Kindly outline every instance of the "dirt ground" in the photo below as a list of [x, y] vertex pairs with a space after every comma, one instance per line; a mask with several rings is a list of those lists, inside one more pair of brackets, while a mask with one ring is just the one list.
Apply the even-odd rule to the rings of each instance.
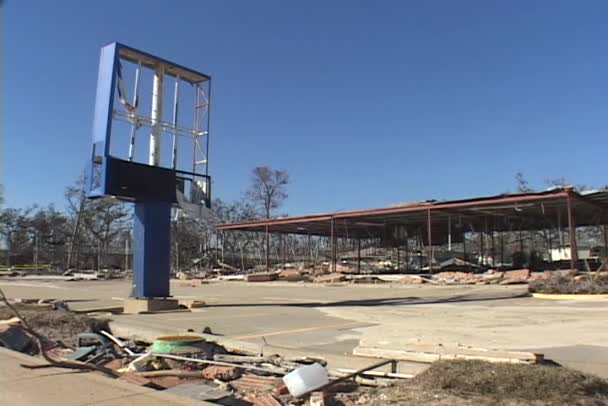
[[[34, 305], [25, 305], [19, 304], [15, 306], [21, 315], [32, 327], [38, 333], [52, 341], [59, 341], [72, 348], [76, 346], [75, 338], [79, 333], [95, 332], [102, 330], [110, 331], [107, 320], [98, 319], [79, 314], [72, 313], [68, 311], [54, 310]], [[0, 320], [9, 319], [15, 316], [11, 309], [0, 303]]]

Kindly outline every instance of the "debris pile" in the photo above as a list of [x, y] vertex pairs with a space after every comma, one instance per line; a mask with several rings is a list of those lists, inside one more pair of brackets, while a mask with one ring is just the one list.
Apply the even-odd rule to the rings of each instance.
[[[144, 343], [114, 336], [106, 322], [88, 323], [71, 321], [73, 326], [83, 325], [83, 329], [75, 333], [71, 340], [65, 339], [65, 331], [58, 334], [45, 329], [45, 334], [64, 337], [64, 340], [51, 339], [36, 330], [43, 325], [34, 314], [40, 312], [45, 314], [44, 318], [52, 319], [57, 316], [78, 318], [87, 316], [75, 315], [65, 308], [55, 310], [38, 306], [25, 308], [5, 300], [6, 306], [0, 307], [3, 316], [0, 322], [0, 345], [13, 350], [43, 357], [48, 362], [48, 366], [93, 371], [137, 385], [160, 390], [202, 401], [218, 402], [222, 404], [257, 405], [339, 405], [352, 404], [352, 400], [371, 387], [387, 387], [403, 377], [398, 374], [391, 376], [384, 372], [370, 371], [395, 361], [385, 360], [356, 371], [328, 369], [326, 361], [317, 357], [286, 357], [278, 355], [247, 355], [226, 350], [231, 345], [221, 345], [222, 337], [205, 334], [189, 334], [157, 337], [152, 343]], [[23, 365], [28, 368], [41, 367], [32, 365]]]
[[525, 284], [535, 281], [546, 281], [564, 276], [573, 274], [572, 270], [533, 272], [528, 269], [523, 269], [504, 271], [499, 271], [491, 269], [483, 273], [475, 273], [459, 271], [442, 271], [429, 276], [409, 275], [405, 275], [400, 278], [399, 282], [405, 284], [415, 284], [430, 283], [444, 285], [481, 285], [498, 284], [502, 285]]
[[529, 291], [532, 293], [557, 294], [573, 294], [596, 295], [604, 295], [608, 294], [608, 272], [604, 271], [589, 273], [581, 275], [561, 275], [551, 278], [541, 279], [532, 281], [529, 285]]
[[496, 364], [479, 361], [452, 360], [435, 362], [429, 368], [412, 379], [398, 383], [390, 388], [380, 388], [361, 394], [356, 403], [373, 406], [394, 405], [425, 405], [434, 406], [457, 405], [465, 406], [482, 405], [486, 406], [497, 405], [536, 405], [540, 406], [557, 405], [605, 405], [608, 401], [608, 381], [597, 377], [566, 368], [538, 365], [512, 364]]

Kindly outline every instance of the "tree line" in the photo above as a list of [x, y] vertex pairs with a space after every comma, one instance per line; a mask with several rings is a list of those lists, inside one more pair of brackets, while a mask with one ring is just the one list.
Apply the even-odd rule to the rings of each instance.
[[[54, 205], [42, 206], [34, 205], [22, 208], [5, 208], [0, 193], [0, 225], [1, 251], [0, 260], [5, 266], [24, 265], [38, 265], [60, 270], [69, 269], [91, 269], [132, 268], [133, 226], [133, 205], [111, 197], [87, 199], [87, 179], [83, 174], [72, 184], [66, 187], [64, 195], [65, 207], [60, 209]], [[276, 209], [280, 208], [288, 196], [287, 191], [289, 176], [287, 172], [266, 167], [257, 167], [252, 172], [250, 186], [239, 200], [230, 202], [217, 198], [212, 202], [213, 220], [190, 217], [177, 208], [172, 215], [171, 242], [172, 266], [174, 270], [207, 266], [227, 258], [236, 266], [245, 267], [244, 257], [257, 257], [261, 262], [265, 248], [264, 237], [250, 233], [228, 233], [221, 235], [215, 231], [214, 223], [237, 222], [272, 217]], [[240, 254], [240, 260], [234, 259]]]

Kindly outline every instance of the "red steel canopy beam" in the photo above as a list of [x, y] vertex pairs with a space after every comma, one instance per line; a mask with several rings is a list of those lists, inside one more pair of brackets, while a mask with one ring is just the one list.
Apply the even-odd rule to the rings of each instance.
[[257, 227], [274, 226], [293, 224], [303, 224], [309, 222], [315, 222], [332, 221], [332, 219], [344, 219], [368, 216], [379, 216], [383, 215], [407, 213], [420, 211], [423, 212], [429, 208], [435, 210], [446, 209], [470, 208], [497, 205], [524, 203], [552, 200], [563, 198], [567, 198], [571, 192], [565, 191], [523, 195], [518, 195], [490, 198], [483, 198], [470, 200], [439, 203], [427, 203], [408, 205], [408, 206], [361, 210], [331, 214], [313, 215], [247, 222], [232, 224], [224, 224], [217, 227], [220, 230], [241, 230], [252, 229]]

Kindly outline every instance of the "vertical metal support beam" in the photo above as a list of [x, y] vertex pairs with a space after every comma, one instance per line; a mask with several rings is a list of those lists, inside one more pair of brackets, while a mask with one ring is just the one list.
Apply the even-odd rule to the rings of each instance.
[[485, 266], [485, 256], [486, 252], [485, 251], [485, 232], [487, 229], [487, 217], [485, 217], [485, 220], [484, 229], [480, 231], [480, 240], [481, 260], [481, 264]]
[[312, 264], [313, 262], [312, 247], [311, 236], [312, 235], [308, 234], [308, 244], [309, 260]]
[[397, 271], [399, 272], [401, 268], [400, 263], [400, 248], [401, 247], [397, 246], [397, 253], [396, 257], [397, 263]]
[[[207, 126], [206, 130], [207, 132], [206, 136], [205, 167], [205, 175], [209, 175], [209, 164], [210, 132], [210, 126], [211, 104], [211, 78], [209, 78], [208, 83], [207, 106]], [[207, 190], [205, 191], [207, 194], [211, 191]]]
[[603, 227], [604, 246], [604, 257], [608, 257], [608, 225], [604, 224]]
[[406, 237], [405, 254], [405, 271], [408, 272], [409, 270], [409, 263], [410, 259], [409, 252], [409, 237], [410, 236]]
[[145, 201], [135, 203], [134, 238], [134, 275], [132, 296], [140, 298], [169, 297], [170, 263], [170, 249], [171, 203]]
[[558, 209], [557, 214], [557, 221], [558, 233], [560, 247], [559, 245], [560, 250], [564, 246], [563, 231], [561, 221], [561, 210]]
[[199, 147], [200, 131], [201, 123], [200, 125], [199, 108], [199, 104], [200, 92], [199, 83], [194, 86], [194, 109], [193, 116], [194, 120], [193, 129], [193, 135], [192, 170], [193, 173], [197, 173], [197, 150]]
[[549, 229], [548, 232], [549, 253], [549, 263], [553, 263], [553, 257], [552, 252], [553, 248], [553, 244], [552, 229]]
[[451, 216], [448, 216], [448, 251], [452, 251], [452, 235], [451, 230], [452, 232], [451, 220]]
[[361, 272], [361, 238], [357, 238], [357, 273], [360, 274]]
[[177, 131], [176, 131], [178, 123], [179, 98], [180, 82], [180, 77], [178, 76], [175, 80], [173, 112], [172, 127], [173, 125], [172, 146], [172, 168], [176, 170], [177, 164]]
[[433, 251], [432, 240], [432, 233], [431, 214], [431, 210], [430, 207], [427, 211], [427, 228], [428, 240], [428, 244], [427, 251], [428, 249], [427, 260], [429, 268], [429, 273], [432, 274]]
[[157, 166], [160, 164], [160, 152], [162, 129], [162, 125], [161, 125], [163, 114], [163, 93], [164, 73], [163, 68], [160, 67], [156, 69], [153, 82], [152, 104], [151, 117], [151, 123], [152, 129], [150, 138], [149, 157], [148, 165]]
[[500, 246], [500, 256], [501, 266], [504, 266], [505, 262], [504, 257], [504, 232], [502, 231], [499, 232]]
[[129, 268], [129, 252], [130, 250], [129, 245], [130, 235], [126, 235], [128, 236], [125, 239], [125, 272], [127, 272]]
[[223, 264], [225, 261], [225, 233], [223, 230], [220, 234], [221, 238], [221, 257]]
[[467, 235], [466, 231], [463, 230], [463, 260], [467, 261], [467, 250], [466, 241]]
[[285, 236], [282, 232], [280, 235], [280, 248], [281, 264], [281, 268], [284, 269], [285, 269], [285, 261], [286, 263], [285, 256], [285, 244], [286, 246], [285, 240]]
[[331, 235], [331, 248], [332, 272], [336, 272], [336, 244], [334, 232], [334, 220], [332, 216], [330, 225], [331, 227], [330, 231]]
[[265, 255], [266, 269], [267, 273], [270, 269], [269, 254], [270, 256], [269, 237], [269, 232], [268, 225], [266, 225], [265, 232]]
[[423, 244], [422, 240], [423, 240], [422, 234], [422, 230], [420, 229], [418, 230], [417, 241], [418, 248], [417, 253], [418, 251], [419, 269], [421, 273], [422, 271], [423, 265], [422, 252], [423, 248]]
[[574, 210], [572, 206], [571, 197], [571, 192], [569, 192], [566, 199], [567, 200], [568, 222], [569, 231], [570, 253], [570, 259], [571, 269], [577, 269], [578, 263], [578, 251], [576, 237], [576, 226], [575, 221]]
[[492, 259], [491, 263], [493, 268], [495, 268], [496, 264], [496, 262], [495, 255], [496, 257], [495, 248], [495, 232], [493, 231], [491, 231], [491, 253]]
[[[135, 74], [135, 80], [133, 101], [134, 113], [137, 114], [137, 109], [139, 101], [139, 85], [140, 81], [141, 69], [141, 62], [139, 62]], [[131, 128], [130, 141], [128, 155], [129, 161], [133, 161], [135, 151], [135, 147], [137, 127], [137, 117], [132, 118], [134, 121]]]

